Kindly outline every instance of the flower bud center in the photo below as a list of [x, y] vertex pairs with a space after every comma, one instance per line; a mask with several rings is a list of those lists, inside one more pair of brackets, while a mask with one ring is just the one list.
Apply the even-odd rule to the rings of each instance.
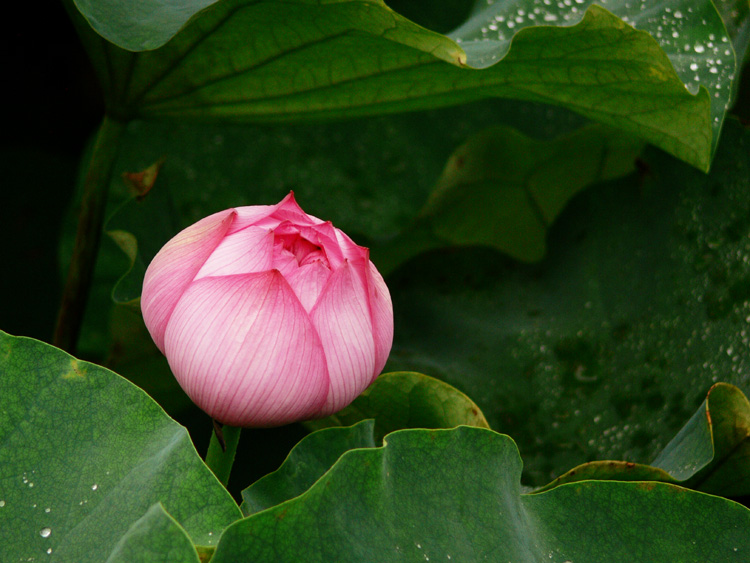
[[331, 268], [324, 250], [319, 246], [311, 242], [305, 238], [299, 233], [275, 235], [275, 245], [277, 249], [283, 252], [287, 252], [294, 256], [298, 266], [303, 266], [318, 261], [323, 263], [326, 267]]

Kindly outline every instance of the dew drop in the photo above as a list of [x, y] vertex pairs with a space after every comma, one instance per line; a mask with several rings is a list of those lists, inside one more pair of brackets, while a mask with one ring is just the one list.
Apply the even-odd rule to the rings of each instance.
[[48, 538], [51, 534], [52, 530], [48, 527], [41, 529], [39, 533], [41, 537], [46, 538]]

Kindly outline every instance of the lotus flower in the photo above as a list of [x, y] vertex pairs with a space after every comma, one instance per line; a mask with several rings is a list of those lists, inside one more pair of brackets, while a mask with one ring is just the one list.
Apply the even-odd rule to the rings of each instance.
[[330, 415], [352, 402], [381, 372], [391, 349], [393, 333], [392, 301], [383, 279], [369, 259], [369, 250], [356, 244], [338, 228], [302, 211], [291, 193], [277, 205], [240, 207], [212, 214], [177, 234], [158, 252], [146, 271], [140, 303], [145, 323], [156, 345], [165, 355], [178, 382], [195, 403], [217, 421], [234, 426], [266, 427]]

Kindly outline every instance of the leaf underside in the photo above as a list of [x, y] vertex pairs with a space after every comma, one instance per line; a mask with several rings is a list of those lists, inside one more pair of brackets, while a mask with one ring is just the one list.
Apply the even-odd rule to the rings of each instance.
[[[708, 168], [732, 90], [736, 66], [732, 43], [711, 1], [693, 3], [677, 0], [655, 3], [610, 1], [602, 8], [587, 1], [558, 6], [540, 2], [480, 4], [466, 22], [447, 37], [415, 25], [377, 1], [312, 2], [303, 0], [288, 2], [229, 0], [214, 4], [194, 16], [181, 31], [158, 50], [133, 53], [101, 40], [80, 17], [78, 26], [99, 73], [112, 112], [123, 117], [190, 117], [211, 121], [292, 121], [348, 117], [425, 109], [495, 97], [536, 101], [567, 107], [587, 117], [645, 139], [703, 170]], [[129, 41], [144, 32], [137, 27], [108, 30], [104, 35], [129, 48], [144, 48]], [[93, 19], [85, 6], [80, 6], [89, 20]]]

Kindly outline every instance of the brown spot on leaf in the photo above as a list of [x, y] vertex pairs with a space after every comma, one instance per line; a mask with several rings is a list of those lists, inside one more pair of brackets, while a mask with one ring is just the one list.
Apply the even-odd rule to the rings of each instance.
[[70, 371], [66, 372], [62, 377], [66, 379], [74, 379], [85, 378], [86, 371], [85, 367], [80, 364], [75, 358], [71, 358]]

